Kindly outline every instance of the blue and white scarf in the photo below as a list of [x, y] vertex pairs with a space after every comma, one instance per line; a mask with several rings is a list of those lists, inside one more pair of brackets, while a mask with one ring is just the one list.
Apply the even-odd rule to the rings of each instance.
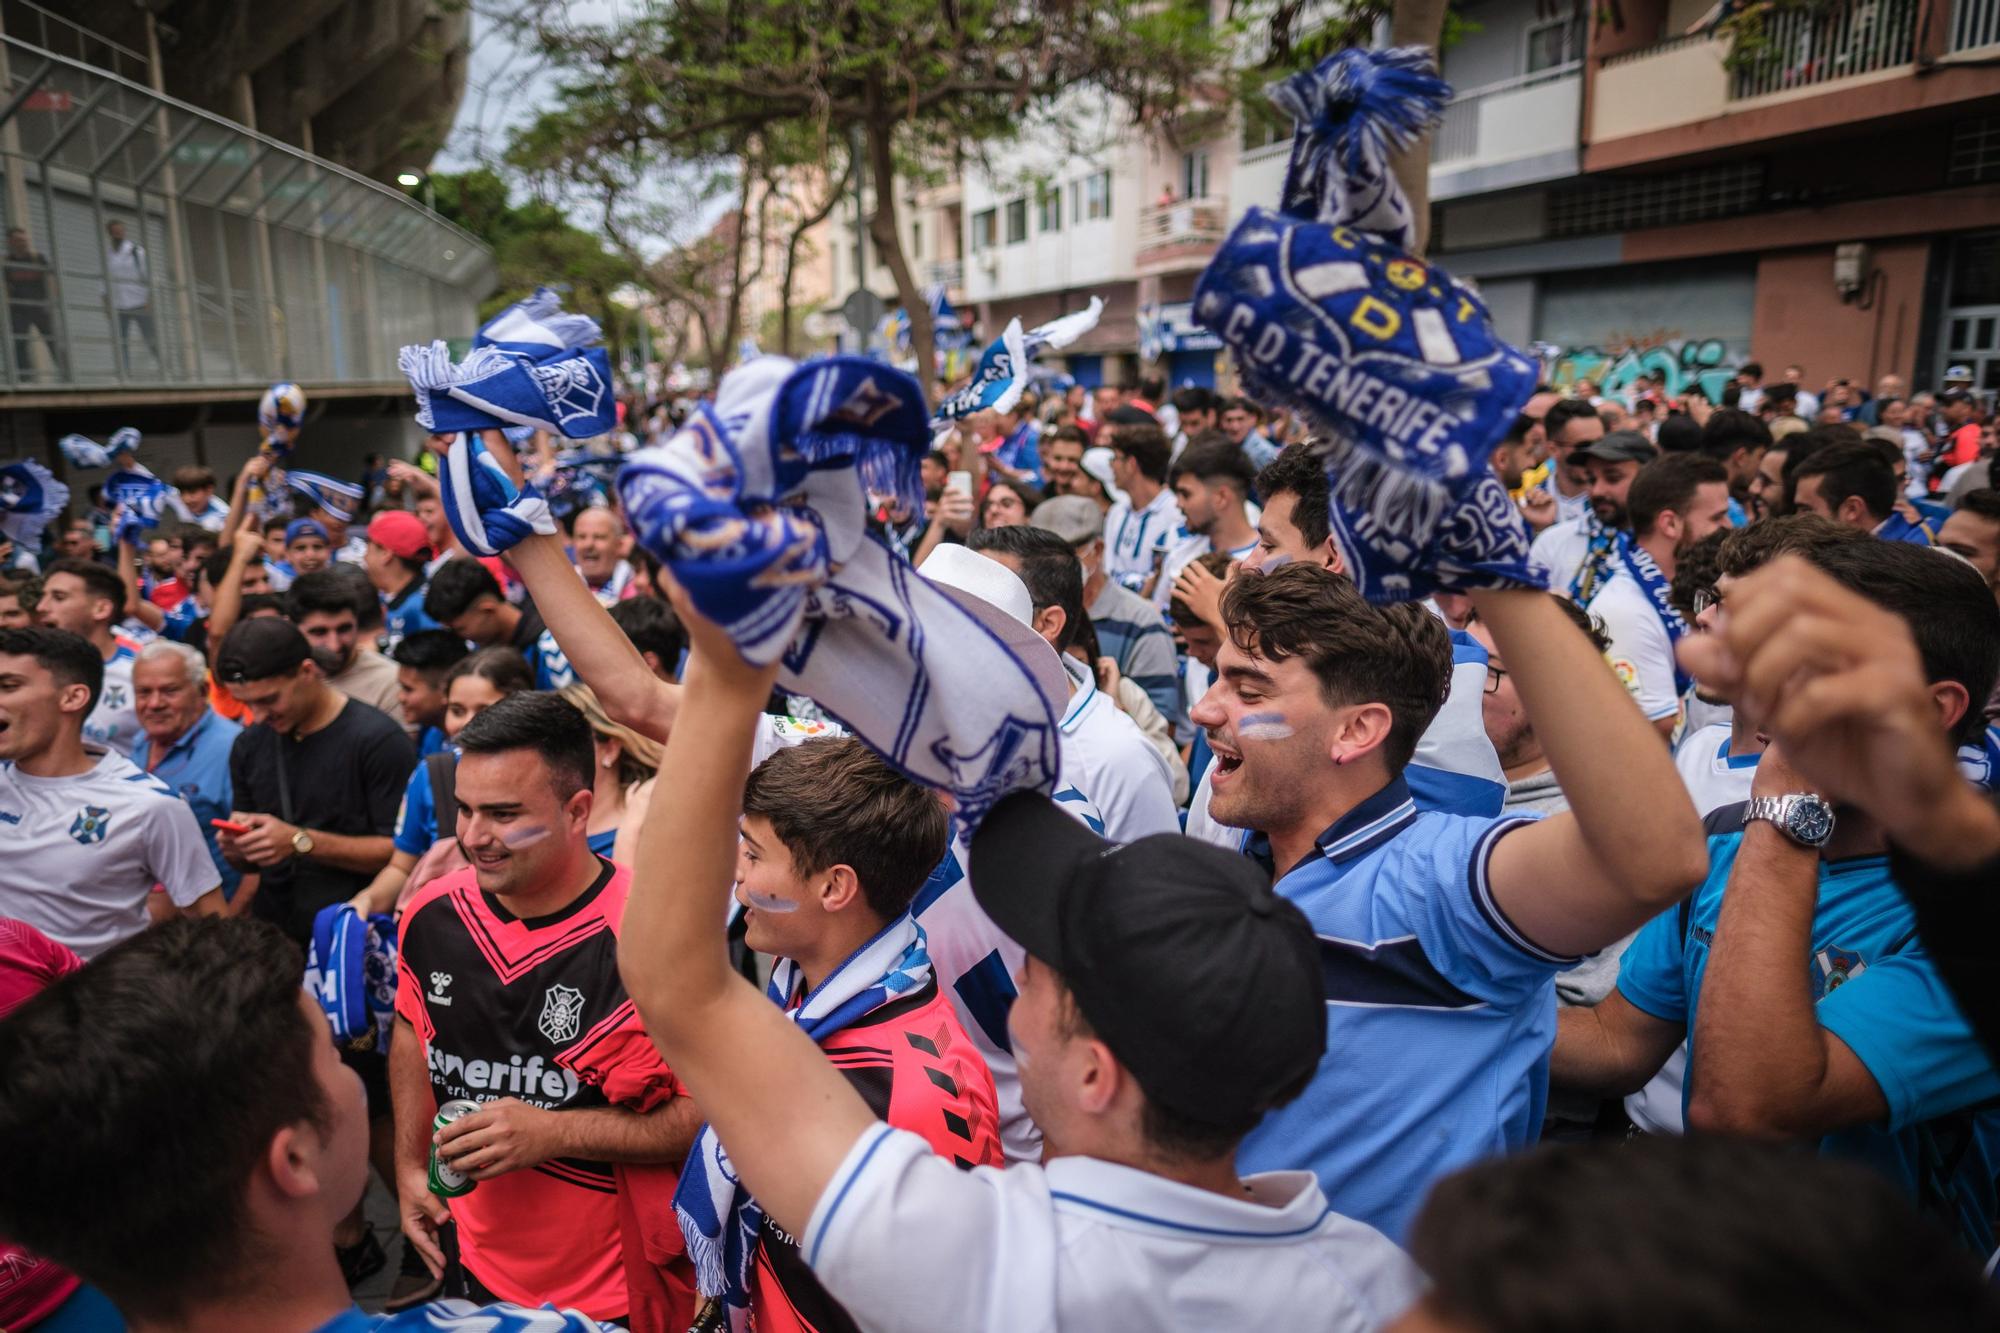
[[285, 483], [292, 491], [305, 496], [318, 508], [326, 511], [345, 524], [352, 522], [365, 496], [362, 486], [317, 473], [293, 470], [285, 474]]
[[1410, 48], [1387, 51], [1343, 51], [1274, 87], [1272, 97], [1298, 124], [1281, 212], [1252, 207], [1222, 246], [1195, 289], [1194, 317], [1230, 347], [1251, 393], [1295, 406], [1319, 426], [1331, 493], [1331, 526], [1358, 589], [1373, 601], [1408, 600], [1441, 590], [1546, 585], [1528, 561], [1529, 533], [1487, 462], [1537, 381], [1536, 363], [1498, 338], [1484, 303], [1449, 274], [1408, 254], [1415, 221], [1389, 167], [1389, 156], [1434, 124], [1449, 93], [1426, 50]]
[[1625, 569], [1646, 595], [1669, 640], [1669, 656], [1673, 663], [1676, 696], [1685, 696], [1694, 684], [1693, 678], [1681, 667], [1676, 648], [1690, 627], [1672, 600], [1670, 582], [1662, 573], [1653, 557], [1637, 541], [1624, 540], [1619, 555]]
[[0, 531], [24, 553], [33, 553], [48, 523], [66, 508], [71, 491], [41, 464], [31, 459], [0, 465]]
[[123, 426], [113, 433], [107, 445], [101, 445], [81, 434], [70, 434], [59, 438], [58, 447], [67, 462], [73, 467], [81, 469], [95, 469], [116, 466], [147, 471], [133, 460], [142, 437], [137, 429]]
[[[872, 495], [895, 497], [914, 510], [921, 503], [917, 467], [930, 437], [916, 380], [864, 357], [832, 357], [802, 364], [764, 356], [726, 375], [713, 405], [704, 405], [666, 444], [632, 453], [617, 485], [634, 538], [672, 571], [703, 614], [728, 630], [746, 661], [781, 664], [779, 688], [809, 697], [914, 781], [954, 792], [959, 824], [973, 828], [997, 797], [1016, 789], [1049, 790], [1057, 767], [1058, 718], [1027, 667], [991, 632], [866, 530]], [[533, 502], [505, 522], [533, 521]]]
[[536, 427], [571, 439], [605, 434], [616, 426], [616, 402], [608, 359], [596, 320], [563, 312], [556, 292], [546, 287], [504, 310], [480, 330], [465, 361], [454, 364], [445, 341], [403, 347], [397, 364], [416, 392], [418, 422], [433, 433], [448, 434], [509, 425]]
[[396, 920], [388, 915], [361, 916], [351, 904], [339, 903], [320, 909], [313, 921], [304, 984], [328, 1020], [334, 1040], [345, 1051], [385, 1050], [394, 1014], [398, 953]]
[[[673, 1200], [702, 1296], [721, 1299], [733, 1331], [749, 1328], [749, 1287], [763, 1216], [755, 1199], [742, 1189], [722, 1143], [706, 1123], [696, 1137]], [[906, 913], [888, 925], [809, 993], [802, 993], [803, 978], [796, 961], [778, 959], [766, 993], [817, 1044], [875, 1010], [924, 987], [933, 976], [924, 930]]]
[[1570, 600], [1580, 606], [1586, 606], [1613, 571], [1615, 564], [1631, 544], [1630, 536], [1625, 531], [1605, 525], [1592, 510], [1585, 515], [1583, 531], [1587, 539], [1586, 552], [1570, 581], [1569, 590]]
[[1023, 332], [1018, 318], [1010, 320], [1000, 336], [984, 350], [968, 383], [937, 406], [931, 419], [934, 428], [987, 409], [1002, 413], [1011, 411], [1030, 382], [1031, 364], [1043, 351], [1065, 348], [1096, 326], [1103, 310], [1103, 299], [1093, 296], [1088, 307]]

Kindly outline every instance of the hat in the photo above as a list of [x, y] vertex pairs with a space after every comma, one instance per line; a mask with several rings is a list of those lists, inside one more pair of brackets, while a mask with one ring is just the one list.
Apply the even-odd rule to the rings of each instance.
[[1030, 517], [1031, 525], [1054, 533], [1074, 546], [1101, 537], [1104, 529], [1103, 513], [1095, 502], [1083, 496], [1065, 495], [1044, 500], [1035, 507]]
[[970, 840], [970, 879], [975, 897], [994, 923], [1032, 955], [1058, 972], [1092, 1028], [1157, 1106], [1218, 1128], [1242, 1125], [1294, 1097], [1310, 1080], [1325, 1052], [1325, 996], [1314, 931], [1297, 907], [1276, 895], [1254, 860], [1181, 834], [1155, 834], [1121, 846], [1100, 838], [1041, 793], [1018, 791], [997, 803]]
[[323, 542], [330, 543], [330, 536], [325, 526], [315, 519], [301, 518], [293, 521], [285, 527], [285, 545], [289, 546], [304, 536], [316, 536]]
[[1101, 484], [1114, 501], [1127, 501], [1126, 493], [1114, 482], [1112, 470], [1113, 450], [1102, 445], [1086, 449], [1079, 463], [1080, 470]]
[[959, 606], [988, 629], [1028, 669], [1058, 719], [1067, 711], [1071, 682], [1057, 652], [1033, 627], [1034, 606], [1025, 582], [1010, 568], [959, 543], [940, 544], [918, 569], [918, 573], [945, 592]]
[[389, 550], [392, 554], [407, 560], [428, 560], [432, 554], [428, 533], [423, 523], [413, 514], [399, 509], [376, 514], [367, 528], [367, 538]]
[[241, 621], [230, 630], [216, 654], [213, 675], [224, 685], [249, 683], [288, 674], [311, 657], [310, 645], [299, 629], [289, 620], [267, 616]]
[[1961, 381], [1970, 384], [1974, 378], [1972, 370], [1968, 365], [1951, 365], [1946, 370], [1943, 377], [1944, 382]]
[[1626, 430], [1609, 432], [1599, 439], [1577, 447], [1570, 452], [1571, 461], [1583, 458], [1606, 462], [1651, 462], [1660, 452], [1641, 432]]
[[1969, 390], [1961, 388], [1944, 389], [1935, 395], [1935, 401], [1938, 406], [1948, 406], [1972, 401], [1972, 395]]

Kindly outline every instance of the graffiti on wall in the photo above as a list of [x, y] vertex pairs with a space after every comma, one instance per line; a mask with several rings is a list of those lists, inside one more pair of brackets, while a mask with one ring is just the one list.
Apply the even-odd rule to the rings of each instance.
[[1537, 343], [1547, 382], [1564, 389], [1581, 379], [1593, 380], [1601, 394], [1621, 394], [1640, 374], [1653, 378], [1669, 398], [1699, 387], [1711, 401], [1720, 402], [1723, 387], [1733, 379], [1736, 362], [1721, 339], [1685, 338], [1666, 330], [1640, 335], [1616, 334], [1602, 346], [1566, 347]]

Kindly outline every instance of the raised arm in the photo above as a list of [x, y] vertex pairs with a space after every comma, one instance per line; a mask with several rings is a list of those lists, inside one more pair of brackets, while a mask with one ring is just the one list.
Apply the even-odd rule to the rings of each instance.
[[229, 506], [222, 531], [233, 534], [238, 531], [246, 516], [248, 491], [253, 481], [261, 479], [268, 474], [271, 464], [270, 456], [259, 452], [246, 461], [232, 485]]
[[1491, 859], [1488, 884], [1501, 911], [1528, 939], [1550, 953], [1566, 956], [1590, 954], [1624, 937], [1691, 891], [1706, 874], [1707, 856], [1701, 825], [1666, 748], [1594, 647], [1546, 592], [1521, 590], [1476, 591], [1472, 598], [1512, 676], [1571, 810], [1500, 838]]
[[121, 538], [114, 541], [117, 551], [117, 570], [127, 592], [122, 614], [137, 618], [150, 629], [158, 632], [164, 624], [164, 613], [142, 595], [136, 564], [136, 554], [132, 543]]
[[264, 547], [263, 536], [254, 523], [247, 523], [242, 526], [224, 529], [232, 535], [232, 550], [230, 563], [215, 591], [215, 599], [208, 618], [208, 639], [211, 645], [219, 645], [241, 616], [243, 578], [248, 567], [254, 560], [261, 559]]
[[723, 922], [734, 879], [741, 800], [756, 728], [777, 671], [745, 665], [729, 639], [675, 590], [674, 605], [691, 636], [685, 707], [666, 744], [661, 771], [685, 775], [672, 800], [651, 802], [640, 837], [618, 950], [621, 975], [650, 1036], [715, 1130], [745, 1184], [774, 1221], [795, 1235], [803, 1234], [813, 1208], [852, 1147], [875, 1120], [865, 1103], [801, 1029], [731, 967]]
[[666, 742], [674, 726], [684, 694], [683, 686], [655, 677], [634, 645], [571, 566], [558, 538], [532, 535], [507, 552], [507, 559], [520, 577], [579, 680], [589, 686], [612, 719], [658, 741]]

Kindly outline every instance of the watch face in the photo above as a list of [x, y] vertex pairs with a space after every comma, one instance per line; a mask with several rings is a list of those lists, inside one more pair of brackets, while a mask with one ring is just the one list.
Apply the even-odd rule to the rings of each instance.
[[1799, 841], [1811, 845], [1823, 843], [1832, 834], [1834, 819], [1830, 807], [1820, 800], [1794, 802], [1787, 819], [1791, 832]]

